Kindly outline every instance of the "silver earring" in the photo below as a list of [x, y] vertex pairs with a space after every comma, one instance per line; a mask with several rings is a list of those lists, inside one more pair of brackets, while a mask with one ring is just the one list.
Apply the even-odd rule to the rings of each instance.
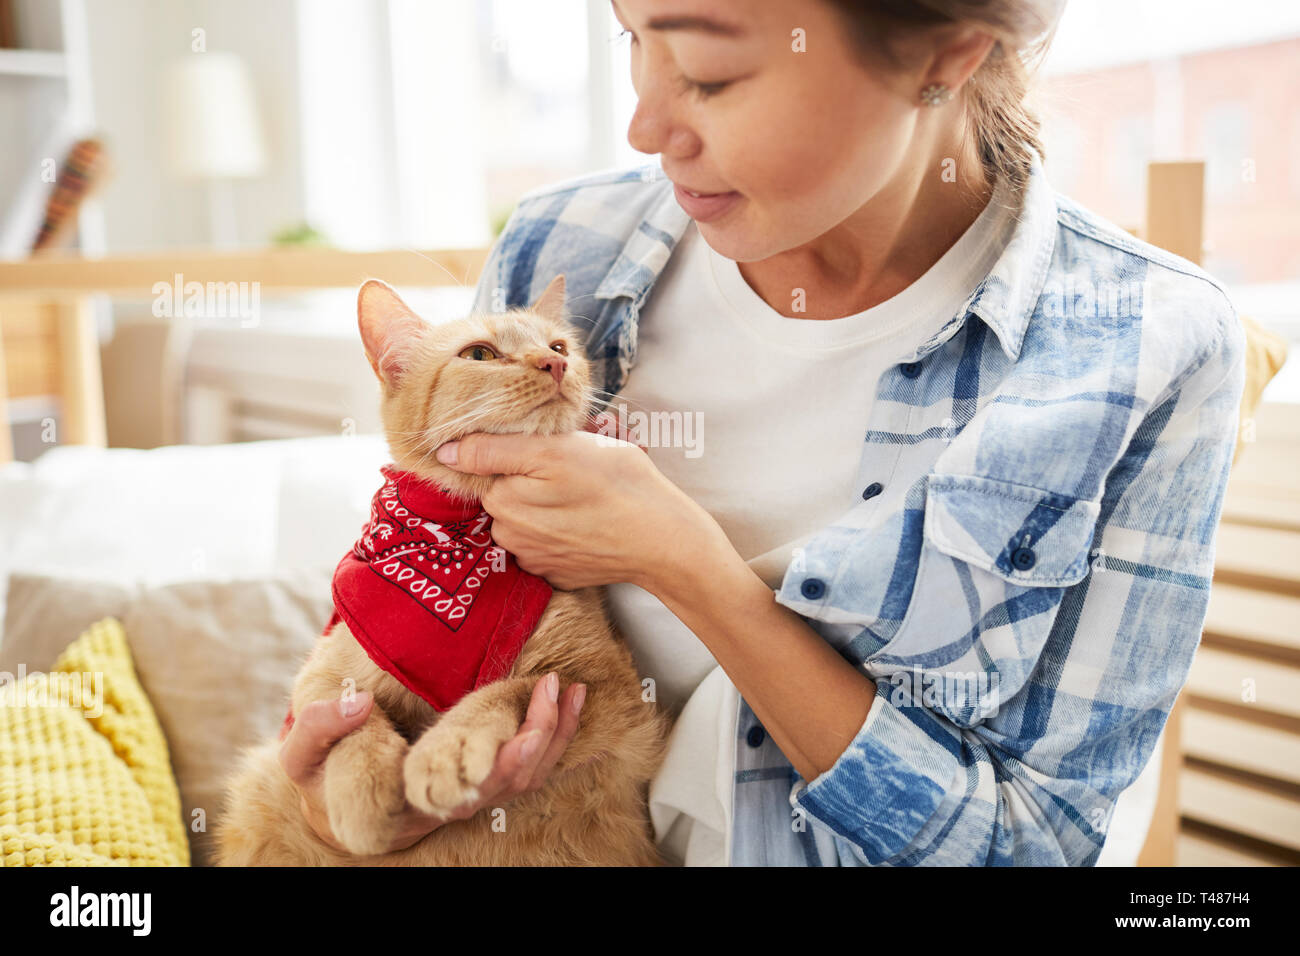
[[932, 83], [923, 88], [920, 92], [921, 101], [928, 106], [938, 106], [948, 102], [953, 95], [945, 83]]

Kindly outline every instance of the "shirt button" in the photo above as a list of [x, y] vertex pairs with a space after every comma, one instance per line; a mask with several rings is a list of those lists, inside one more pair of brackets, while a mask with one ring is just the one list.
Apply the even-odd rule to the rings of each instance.
[[866, 487], [862, 493], [862, 498], [865, 500], [872, 498], [880, 494], [884, 487], [878, 482], [873, 482]]
[[1024, 571], [1028, 570], [1034, 566], [1036, 559], [1036, 555], [1032, 549], [1024, 547], [1018, 547], [1012, 552], [1010, 557], [1012, 565], [1018, 570]]
[[914, 378], [918, 377], [921, 371], [921, 363], [915, 362], [902, 364], [899, 369], [905, 377]]
[[825, 591], [825, 584], [820, 578], [806, 578], [801, 585], [801, 593], [805, 599], [816, 600], [822, 597]]
[[749, 730], [746, 739], [749, 746], [755, 748], [761, 746], [766, 736], [763, 728], [756, 725]]

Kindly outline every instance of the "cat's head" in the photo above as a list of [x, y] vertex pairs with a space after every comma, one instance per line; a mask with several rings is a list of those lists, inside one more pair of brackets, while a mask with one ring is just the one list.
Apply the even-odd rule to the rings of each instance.
[[382, 386], [381, 415], [393, 460], [398, 468], [419, 474], [466, 498], [480, 498], [494, 480], [491, 476], [466, 475], [445, 467], [433, 457], [438, 446], [472, 432], [551, 435], [580, 429], [587, 423], [590, 398], [590, 370], [576, 330], [566, 319], [564, 275], [557, 276], [532, 306], [432, 324], [418, 317], [388, 285], [375, 279], [362, 284], [358, 297], [358, 321], [365, 353]]

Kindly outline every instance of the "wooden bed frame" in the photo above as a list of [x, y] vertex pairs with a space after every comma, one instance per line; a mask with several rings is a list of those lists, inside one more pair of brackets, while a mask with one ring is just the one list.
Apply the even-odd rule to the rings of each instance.
[[[7, 423], [6, 396], [57, 395], [62, 409], [61, 443], [105, 444], [105, 427], [98, 345], [90, 297], [103, 294], [149, 300], [154, 284], [180, 272], [187, 282], [258, 282], [263, 292], [354, 286], [373, 275], [399, 286], [426, 287], [475, 282], [487, 258], [488, 249], [432, 250], [415, 256], [410, 251], [361, 253], [327, 250], [281, 250], [222, 254], [207, 252], [120, 256], [96, 260], [54, 257], [0, 264], [0, 422]], [[1194, 262], [1200, 262], [1203, 239], [1203, 162], [1150, 163], [1145, 227], [1132, 233]], [[1182, 730], [1190, 689], [1179, 696], [1166, 727], [1158, 804], [1138, 865], [1174, 865], [1183, 810], [1178, 786], [1186, 771]], [[1238, 528], [1276, 528], [1278, 521], [1300, 540], [1300, 506], [1287, 490], [1268, 485], [1272, 501], [1283, 500], [1283, 513], [1249, 515], [1252, 505], [1233, 499], [1224, 519], [1247, 512], [1249, 522]], [[1232, 538], [1231, 553], [1225, 551], [1219, 564], [1248, 564], [1253, 545], [1248, 530], [1244, 539]], [[1207, 849], [1201, 858], [1259, 862], [1239, 855], [1229, 839]], [[1300, 572], [1292, 565], [1284, 584], [1300, 609]], [[1290, 810], [1275, 799], [1267, 806], [1284, 830], [1291, 827]], [[1280, 617], [1274, 627], [1287, 653], [1300, 654], [1300, 638], [1286, 639]], [[1244, 587], [1261, 586], [1276, 595], [1276, 580], [1262, 584], [1244, 571], [1234, 579]], [[12, 457], [8, 427], [0, 428], [0, 464]], [[1198, 712], [1196, 725], [1202, 729], [1213, 716]], [[1214, 730], [1228, 743], [1231, 724]], [[1300, 851], [1300, 827], [1297, 823], [1292, 843]], [[1220, 620], [1217, 629], [1232, 631], [1232, 622]]]

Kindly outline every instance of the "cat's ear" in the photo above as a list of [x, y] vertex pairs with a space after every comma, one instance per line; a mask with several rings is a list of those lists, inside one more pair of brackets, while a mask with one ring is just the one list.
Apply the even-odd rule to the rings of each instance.
[[382, 382], [391, 387], [398, 385], [407, 367], [412, 348], [428, 328], [427, 323], [411, 310], [391, 287], [382, 281], [371, 279], [362, 285], [358, 294], [358, 324], [366, 356], [376, 374]]
[[532, 305], [531, 310], [557, 321], [566, 321], [565, 274], [559, 274], [550, 283], [536, 302]]

